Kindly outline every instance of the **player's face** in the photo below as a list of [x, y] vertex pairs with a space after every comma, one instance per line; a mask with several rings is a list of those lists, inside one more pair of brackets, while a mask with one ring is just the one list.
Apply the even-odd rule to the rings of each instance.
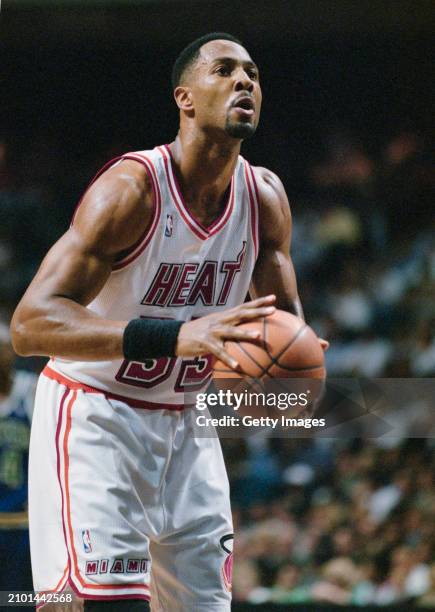
[[259, 121], [262, 96], [259, 81], [259, 72], [257, 67], [246, 50], [241, 46], [230, 41], [216, 40], [205, 44], [200, 51], [200, 56], [194, 67], [190, 85], [192, 94], [195, 117], [196, 122], [204, 129], [215, 130], [223, 130], [231, 137], [241, 139], [251, 136], [255, 131]]

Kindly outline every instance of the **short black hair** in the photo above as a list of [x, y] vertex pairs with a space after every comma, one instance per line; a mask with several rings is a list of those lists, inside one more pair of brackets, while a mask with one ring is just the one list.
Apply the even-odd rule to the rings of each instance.
[[195, 40], [183, 49], [177, 58], [173, 66], [171, 79], [174, 90], [179, 85], [183, 75], [188, 68], [194, 63], [199, 56], [200, 48], [207, 43], [214, 40], [228, 40], [237, 44], [244, 46], [242, 42], [231, 34], [220, 32], [214, 32], [205, 35]]

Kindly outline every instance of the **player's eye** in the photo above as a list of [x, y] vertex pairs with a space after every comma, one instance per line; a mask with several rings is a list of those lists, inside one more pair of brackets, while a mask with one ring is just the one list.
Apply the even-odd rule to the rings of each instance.
[[250, 79], [252, 80], [256, 80], [258, 79], [258, 75], [257, 71], [253, 70], [248, 70], [247, 73]]
[[217, 73], [223, 76], [227, 76], [229, 75], [231, 71], [230, 70], [227, 66], [220, 66], [214, 71]]

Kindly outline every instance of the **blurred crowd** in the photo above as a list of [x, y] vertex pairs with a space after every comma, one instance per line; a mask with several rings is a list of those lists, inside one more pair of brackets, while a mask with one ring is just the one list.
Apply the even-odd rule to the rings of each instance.
[[343, 605], [390, 605], [411, 602], [416, 606], [435, 607], [435, 482], [434, 440], [403, 439], [390, 446], [363, 441], [302, 440], [264, 439], [246, 442], [224, 440], [224, 446], [232, 487], [236, 540], [233, 590], [235, 600], [253, 603], [323, 603]]
[[298, 275], [302, 302], [312, 325], [320, 335], [330, 340], [331, 348], [326, 355], [329, 376], [406, 377], [427, 377], [435, 374], [435, 221], [434, 209], [435, 179], [434, 165], [423, 138], [414, 133], [404, 131], [399, 133], [381, 149], [376, 160], [369, 157], [357, 140], [343, 133], [336, 133], [326, 140], [325, 159], [309, 169], [311, 183], [305, 200], [295, 202], [294, 210], [293, 257]]

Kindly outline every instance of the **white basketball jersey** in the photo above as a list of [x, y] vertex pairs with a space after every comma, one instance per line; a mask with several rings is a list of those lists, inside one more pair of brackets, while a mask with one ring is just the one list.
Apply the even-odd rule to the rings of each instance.
[[[252, 169], [246, 160], [239, 156], [231, 182], [228, 199], [222, 214], [207, 228], [194, 218], [185, 205], [173, 169], [173, 163], [168, 145], [148, 151], [129, 153], [110, 162], [98, 173], [94, 180], [110, 167], [124, 159], [135, 160], [144, 165], [153, 185], [154, 199], [154, 211], [151, 223], [141, 239], [122, 260], [117, 261], [107, 282], [88, 308], [106, 319], [129, 320], [139, 317], [166, 319], [188, 320], [233, 307], [244, 302], [248, 290], [258, 251], [258, 194]], [[60, 374], [96, 389], [102, 390], [110, 397], [127, 399], [132, 405], [140, 407], [181, 409], [186, 402], [186, 393], [204, 389], [210, 379], [212, 359], [210, 355], [191, 359], [165, 358], [151, 359], [141, 363], [122, 360], [90, 362], [69, 361], [57, 358], [48, 365]]]

